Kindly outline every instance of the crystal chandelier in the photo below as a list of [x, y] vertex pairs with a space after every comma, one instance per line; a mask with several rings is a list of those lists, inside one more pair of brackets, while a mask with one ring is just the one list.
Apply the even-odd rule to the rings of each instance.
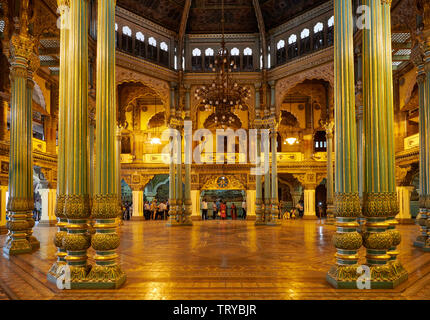
[[244, 109], [248, 99], [250, 98], [250, 88], [241, 86], [237, 82], [232, 79], [231, 72], [238, 68], [233, 58], [230, 56], [229, 51], [225, 46], [224, 31], [224, 1], [222, 1], [222, 17], [221, 21], [222, 27], [222, 34], [221, 47], [218, 51], [214, 60], [214, 63], [209, 66], [213, 72], [216, 72], [216, 76], [210, 85], [204, 85], [196, 89], [194, 94], [196, 99], [203, 105], [205, 111], [211, 111], [214, 115], [214, 122], [223, 126], [234, 124], [235, 118], [232, 112]]

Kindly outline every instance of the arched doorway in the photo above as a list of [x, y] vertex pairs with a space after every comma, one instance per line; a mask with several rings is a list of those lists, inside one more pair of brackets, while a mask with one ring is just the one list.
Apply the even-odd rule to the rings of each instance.
[[326, 183], [326, 179], [325, 179], [316, 187], [315, 194], [315, 206], [316, 206], [315, 210], [317, 217], [322, 218], [326, 216], [327, 202], [327, 194]]
[[227, 219], [232, 219], [232, 212], [231, 208], [233, 203], [236, 208], [237, 219], [244, 219], [242, 207], [242, 203], [247, 201], [247, 193], [244, 184], [232, 175], [222, 175], [218, 176], [213, 176], [205, 182], [201, 190], [200, 197], [200, 204], [204, 199], [208, 204], [208, 216], [210, 220], [219, 219], [219, 215], [214, 215], [213, 204], [219, 205], [221, 201], [225, 202], [227, 206]]

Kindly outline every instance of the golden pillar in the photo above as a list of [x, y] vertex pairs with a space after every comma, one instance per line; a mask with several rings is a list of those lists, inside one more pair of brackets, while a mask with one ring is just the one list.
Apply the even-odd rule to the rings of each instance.
[[68, 61], [67, 77], [68, 81], [67, 86], [69, 90], [67, 104], [67, 120], [64, 124], [65, 160], [65, 185], [64, 214], [67, 219], [67, 232], [62, 241], [64, 248], [67, 252], [65, 259], [70, 273], [70, 288], [85, 288], [86, 277], [90, 268], [87, 264], [87, 250], [90, 245], [90, 236], [88, 232], [88, 221], [90, 214], [88, 144], [88, 17], [88, 5], [87, 0], [74, 0], [70, 2], [69, 28], [70, 35], [67, 53]]
[[97, 71], [96, 104], [96, 157], [94, 191], [92, 211], [92, 217], [95, 221], [94, 227], [96, 231], [91, 240], [91, 246], [96, 252], [94, 259], [96, 264], [91, 269], [87, 277], [88, 284], [95, 288], [118, 288], [126, 281], [126, 276], [117, 262], [118, 256], [115, 251], [120, 244], [120, 238], [116, 230], [117, 226], [116, 220], [120, 211], [118, 196], [118, 164], [116, 136], [116, 100], [115, 69], [115, 0], [98, 0]]
[[333, 242], [336, 248], [336, 263], [328, 272], [326, 279], [333, 286], [337, 288], [356, 288], [358, 276], [357, 272], [358, 264], [358, 257], [357, 250], [362, 246], [362, 237], [357, 231], [358, 224], [357, 219], [360, 213], [360, 203], [358, 193], [357, 157], [351, 156], [356, 154], [355, 98], [354, 81], [353, 31], [352, 7], [351, 0], [334, 0], [335, 36], [334, 46], [335, 62], [334, 68], [335, 74], [335, 158], [335, 193], [334, 200], [337, 231], [333, 238]]
[[64, 202], [66, 190], [66, 181], [65, 177], [66, 171], [65, 153], [66, 155], [65, 131], [67, 120], [68, 93], [69, 93], [67, 81], [68, 71], [69, 28], [69, 11], [70, 9], [68, 0], [59, 0], [58, 5], [60, 16], [60, 60], [59, 83], [59, 99], [58, 122], [58, 149], [57, 164], [58, 168], [57, 173], [57, 188], [55, 214], [57, 218], [57, 232], [54, 238], [54, 243], [57, 248], [57, 261], [51, 267], [48, 273], [48, 280], [55, 282], [58, 277], [63, 273], [63, 268], [66, 264], [65, 258], [67, 254], [63, 244], [63, 239], [67, 232], [66, 226], [67, 224], [67, 219], [64, 213]]
[[393, 128], [394, 116], [392, 93], [392, 80], [390, 4], [389, 0], [366, 0], [363, 4], [369, 6], [369, 29], [363, 29], [363, 73], [364, 131], [365, 138], [364, 159], [363, 214], [366, 219], [366, 228], [363, 234], [363, 244], [366, 248], [366, 258], [370, 271], [370, 282], [371, 288], [393, 288], [407, 278], [407, 273], [398, 262], [387, 263], [398, 253], [392, 248], [400, 243], [400, 234], [395, 230], [390, 228], [389, 218], [394, 217], [398, 211], [398, 207], [395, 186], [394, 163], [394, 132]]
[[11, 111], [11, 124], [9, 178], [9, 197], [7, 207], [9, 220], [6, 225], [9, 231], [3, 250], [6, 254], [13, 255], [30, 252], [40, 246], [39, 242], [32, 234], [32, 228], [34, 224], [32, 213], [34, 207], [33, 192], [33, 170], [32, 147], [32, 93], [34, 85], [32, 74], [37, 69], [39, 61], [36, 51], [36, 40], [28, 33], [28, 0], [22, 2], [20, 23], [21, 27], [20, 33], [13, 34], [10, 45]]

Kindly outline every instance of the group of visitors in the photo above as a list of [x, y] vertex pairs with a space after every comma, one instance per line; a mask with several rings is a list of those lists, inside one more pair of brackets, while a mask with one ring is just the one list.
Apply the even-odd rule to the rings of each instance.
[[[231, 204], [229, 209], [226, 202], [220, 199], [218, 199], [212, 203], [212, 220], [218, 219], [218, 216], [222, 220], [226, 220], [228, 216], [228, 208], [230, 211], [230, 216], [232, 220], [237, 220], [238, 216], [238, 209], [233, 201]], [[202, 220], [209, 220], [208, 215], [208, 202], [203, 198], [202, 205]], [[241, 206], [242, 212], [241, 218], [245, 220], [246, 218], [246, 203], [247, 202], [243, 201]]]
[[145, 201], [144, 206], [144, 216], [145, 220], [165, 220], [168, 218], [169, 214], [168, 215], [169, 209], [169, 202], [167, 201], [162, 201], [158, 203], [156, 199], [154, 199], [151, 201], [153, 202]]
[[281, 200], [279, 214], [278, 218], [280, 219], [282, 214], [282, 218], [285, 219], [291, 219], [302, 218], [304, 214], [304, 209], [303, 202], [299, 201], [296, 205], [295, 207], [290, 210], [287, 210], [284, 206], [285, 202], [284, 204]]

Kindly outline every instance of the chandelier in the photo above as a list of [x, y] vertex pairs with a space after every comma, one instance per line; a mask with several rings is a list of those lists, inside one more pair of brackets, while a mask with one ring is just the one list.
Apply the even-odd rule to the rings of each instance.
[[225, 45], [224, 32], [224, 1], [222, 0], [222, 17], [221, 21], [222, 27], [222, 34], [221, 47], [217, 52], [214, 63], [209, 65], [212, 71], [216, 72], [216, 76], [210, 85], [203, 85], [195, 90], [195, 97], [204, 107], [204, 111], [211, 111], [214, 116], [214, 122], [223, 126], [230, 125], [236, 121], [233, 112], [244, 109], [248, 99], [250, 98], [250, 88], [241, 86], [237, 82], [232, 79], [231, 72], [238, 68], [234, 60], [230, 55], [228, 50]]

